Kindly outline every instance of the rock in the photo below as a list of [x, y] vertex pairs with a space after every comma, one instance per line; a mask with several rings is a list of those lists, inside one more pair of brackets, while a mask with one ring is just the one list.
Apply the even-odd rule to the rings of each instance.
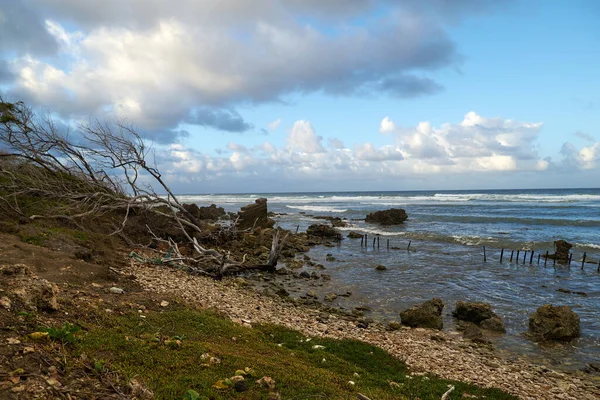
[[569, 243], [564, 240], [558, 240], [554, 242], [554, 243], [556, 251], [555, 252], [551, 257], [559, 261], [568, 261], [569, 257], [569, 252], [573, 245]]
[[417, 305], [400, 313], [402, 324], [412, 327], [419, 327], [435, 329], [442, 329], [443, 323], [441, 314], [444, 306], [443, 302], [438, 298], [434, 298], [434, 299], [427, 301], [420, 305]]
[[367, 215], [365, 221], [368, 223], [377, 223], [383, 225], [397, 225], [403, 223], [408, 217], [405, 211], [406, 210], [393, 208], [388, 210], [378, 211]]
[[490, 342], [486, 339], [485, 339], [483, 334], [480, 328], [475, 325], [471, 323], [467, 323], [465, 328], [463, 332], [463, 337], [476, 343], [488, 343]]
[[226, 215], [225, 210], [221, 207], [217, 207], [214, 203], [207, 207], [199, 207], [195, 204], [183, 204], [183, 207], [194, 216], [197, 220], [206, 220], [215, 221]]
[[482, 328], [505, 333], [506, 331], [504, 324], [499, 316], [492, 311], [490, 304], [481, 302], [471, 302], [457, 301], [455, 310], [453, 312], [453, 316], [462, 321], [470, 322]]
[[316, 216], [313, 218], [318, 219], [327, 220], [331, 223], [333, 227], [345, 227], [347, 226], [346, 222], [341, 219], [340, 217], [324, 216]]
[[9, 311], [11, 310], [12, 302], [11, 304], [11, 300], [8, 297], [4, 296], [0, 298], [0, 307], [1, 307]]
[[483, 320], [479, 325], [481, 328], [493, 331], [505, 333], [507, 331], [503, 322], [498, 316], [494, 316], [494, 317]]
[[332, 292], [325, 295], [324, 300], [330, 302], [335, 300], [336, 298], [337, 300], [338, 295]]
[[57, 285], [38, 277], [31, 272], [27, 266], [18, 264], [8, 268], [0, 268], [3, 274], [10, 272], [8, 275], [16, 275], [16, 279], [12, 283], [10, 290], [17, 300], [23, 303], [27, 308], [35, 310], [40, 309], [50, 311], [54, 311], [59, 309], [58, 298], [59, 289]]
[[375, 269], [378, 271], [384, 271], [388, 269], [386, 267], [382, 265], [378, 265]]
[[276, 383], [272, 378], [267, 376], [263, 376], [263, 377], [256, 381], [256, 384], [262, 387], [266, 388], [270, 390], [274, 390], [275, 388], [275, 383]]
[[390, 321], [387, 325], [387, 329], [391, 331], [393, 331], [401, 329], [401, 323], [400, 323], [396, 321]]
[[331, 262], [332, 262], [336, 261], [336, 258], [331, 254], [327, 254], [326, 257], [326, 261]]
[[234, 383], [233, 387], [236, 392], [243, 392], [248, 390], [248, 386], [245, 380], [241, 380], [243, 381], [238, 381]]
[[347, 237], [353, 239], [359, 239], [363, 237], [363, 235], [357, 232], [353, 231], [352, 231], [348, 233]]
[[165, 307], [169, 306], [170, 303], [168, 301], [162, 300], [164, 301], [161, 301], [160, 305], [161, 307]]
[[306, 293], [307, 296], [313, 298], [317, 298], [318, 296], [318, 295], [315, 290], [311, 290]]
[[123, 294], [125, 292], [124, 289], [116, 287], [111, 287], [110, 289], [109, 287], [109, 292], [115, 294]]
[[529, 331], [526, 336], [539, 341], [548, 341], [553, 340], [566, 341], [580, 336], [580, 317], [567, 306], [553, 306], [549, 303], [538, 308], [536, 312], [529, 318]]
[[247, 205], [241, 208], [239, 212], [239, 217], [237, 224], [238, 229], [264, 228], [272, 228], [275, 222], [267, 216], [267, 198], [260, 198], [255, 200], [255, 203]]
[[30, 269], [26, 265], [22, 264], [15, 264], [11, 265], [4, 265], [0, 266], [0, 275], [8, 276], [23, 275], [33, 275]]
[[307, 232], [308, 237], [315, 237], [323, 239], [328, 239], [338, 241], [342, 238], [340, 233], [336, 229], [332, 227], [327, 225], [313, 224], [308, 227]]

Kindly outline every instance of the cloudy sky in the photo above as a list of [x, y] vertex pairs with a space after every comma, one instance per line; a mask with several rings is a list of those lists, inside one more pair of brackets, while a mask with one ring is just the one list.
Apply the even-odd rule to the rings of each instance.
[[0, 0], [0, 95], [11, 101], [21, 100], [38, 109], [49, 111], [68, 125], [91, 119], [120, 120], [133, 125], [153, 146], [160, 169], [177, 193], [310, 191], [579, 187], [600, 187], [600, 2], [593, 0], [183, 0], [105, 0], [101, 2], [74, 0]]

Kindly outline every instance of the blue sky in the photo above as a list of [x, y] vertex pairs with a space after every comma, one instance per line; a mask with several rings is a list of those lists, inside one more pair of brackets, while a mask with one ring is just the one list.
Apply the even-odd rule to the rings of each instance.
[[126, 120], [155, 145], [156, 160], [171, 186], [179, 193], [374, 190], [581, 187], [600, 186], [600, 3], [590, 1], [380, 0], [288, 0], [181, 1], [176, 4], [158, 0], [108, 0], [100, 4], [70, 0], [25, 0], [4, 2], [0, 8], [0, 91], [7, 100], [23, 100], [39, 110], [51, 110], [57, 117], [74, 126], [91, 118]]

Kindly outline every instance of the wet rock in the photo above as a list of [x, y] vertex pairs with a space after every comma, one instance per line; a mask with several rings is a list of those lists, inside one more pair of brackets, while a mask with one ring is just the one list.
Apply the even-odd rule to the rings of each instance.
[[444, 306], [443, 302], [438, 298], [434, 298], [434, 299], [427, 301], [420, 305], [417, 305], [400, 313], [402, 324], [412, 327], [418, 327], [436, 329], [442, 329], [443, 325], [443, 322], [441, 314]]
[[332, 227], [327, 225], [314, 224], [307, 227], [307, 234], [309, 237], [313, 237], [338, 241], [342, 238], [340, 233], [336, 229]]
[[363, 235], [357, 232], [353, 231], [352, 231], [348, 233], [347, 237], [353, 239], [359, 239], [363, 237]]
[[538, 308], [536, 312], [529, 318], [529, 332], [525, 335], [534, 340], [543, 341], [550, 341], [554, 340], [561, 341], [567, 341], [580, 336], [580, 317], [567, 306], [553, 306], [549, 303]]
[[331, 254], [327, 254], [326, 257], [326, 261], [331, 262], [332, 262], [336, 261], [336, 258]]
[[401, 329], [402, 324], [396, 321], [390, 321], [387, 325], [387, 329], [391, 331], [393, 331]]
[[238, 229], [264, 228], [272, 228], [275, 222], [267, 216], [267, 198], [260, 198], [255, 200], [255, 203], [247, 205], [241, 208], [239, 212], [239, 217], [237, 224]]
[[327, 220], [331, 223], [333, 227], [345, 227], [347, 226], [346, 222], [339, 217], [325, 216], [316, 216], [313, 218], [318, 219]]
[[481, 302], [471, 302], [457, 301], [455, 310], [453, 312], [453, 316], [462, 321], [470, 322], [482, 328], [499, 332], [506, 332], [504, 324], [499, 316], [492, 311], [490, 304]]
[[378, 265], [375, 269], [378, 271], [384, 271], [388, 269], [386, 267], [382, 265]]
[[568, 261], [569, 257], [569, 252], [573, 245], [569, 243], [564, 240], [561, 239], [554, 242], [555, 248], [556, 250], [553, 256], [553, 258], [559, 261], [564, 261], [564, 262]]
[[397, 225], [403, 223], [408, 217], [405, 211], [406, 210], [393, 208], [388, 210], [378, 211], [367, 215], [365, 221], [368, 223], [377, 223], [383, 225]]
[[463, 332], [463, 337], [476, 343], [489, 343], [489, 341], [484, 337], [483, 333], [479, 327], [472, 323], [467, 323]]
[[306, 278], [310, 279], [311, 276], [309, 272], [307, 271], [303, 271], [299, 273], [299, 277]]
[[324, 300], [330, 302], [335, 300], [336, 298], [337, 300], [338, 295], [332, 292], [325, 295]]

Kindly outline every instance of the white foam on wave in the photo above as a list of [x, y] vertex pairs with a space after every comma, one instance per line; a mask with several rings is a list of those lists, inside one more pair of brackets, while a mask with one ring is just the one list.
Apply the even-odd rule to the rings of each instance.
[[340, 209], [332, 207], [324, 206], [309, 205], [305, 206], [291, 205], [286, 205], [287, 208], [303, 210], [303, 211], [324, 212], [338, 213], [342, 213], [347, 211], [347, 209]]
[[585, 244], [579, 243], [575, 243], [576, 246], [581, 247], [586, 247], [596, 249], [600, 249], [600, 245], [599, 244], [595, 244], [583, 243]]
[[355, 227], [349, 226], [351, 227], [337, 227], [338, 230], [343, 231], [356, 231], [356, 232], [370, 235], [391, 236], [401, 236], [405, 235], [405, 232], [396, 232], [384, 231], [373, 228], [358, 227], [354, 226]]

